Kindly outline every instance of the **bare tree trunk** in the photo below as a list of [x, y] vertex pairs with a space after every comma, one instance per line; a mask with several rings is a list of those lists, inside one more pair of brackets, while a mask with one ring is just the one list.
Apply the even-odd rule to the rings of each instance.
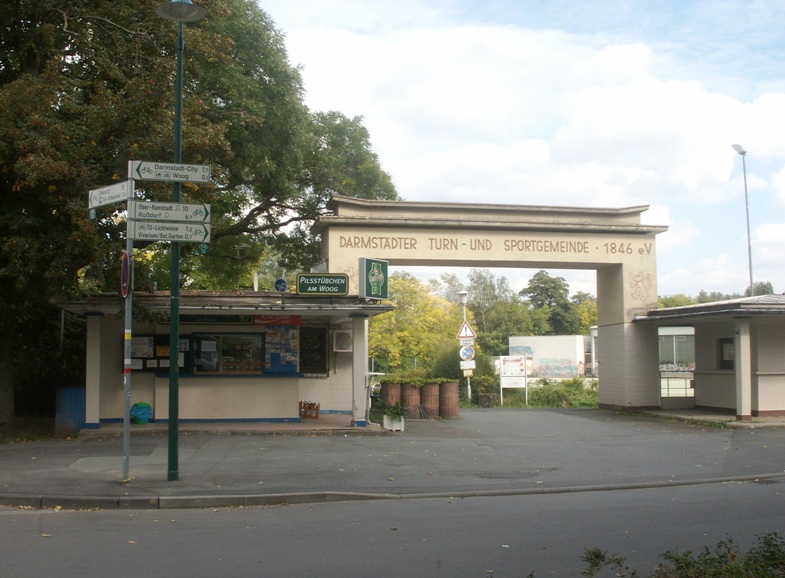
[[6, 433], [13, 429], [15, 423], [14, 394], [13, 362], [13, 331], [6, 326], [0, 327], [0, 434]]

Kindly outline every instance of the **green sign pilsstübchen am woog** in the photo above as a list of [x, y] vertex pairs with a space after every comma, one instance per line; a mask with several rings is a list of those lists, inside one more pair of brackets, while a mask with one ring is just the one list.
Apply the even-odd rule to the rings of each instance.
[[346, 274], [330, 273], [300, 273], [297, 277], [297, 293], [303, 295], [323, 295], [344, 296], [348, 294], [348, 277]]

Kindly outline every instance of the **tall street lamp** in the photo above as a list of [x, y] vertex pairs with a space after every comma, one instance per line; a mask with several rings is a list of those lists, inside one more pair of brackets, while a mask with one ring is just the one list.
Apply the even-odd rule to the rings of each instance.
[[[168, 480], [173, 481], [179, 479], [178, 433], [179, 423], [179, 314], [180, 292], [180, 243], [172, 241], [171, 245], [170, 302], [169, 410], [168, 431]], [[174, 133], [174, 163], [182, 163], [182, 119], [183, 55], [184, 44], [183, 33], [183, 23], [201, 20], [206, 14], [205, 9], [187, 0], [173, 0], [156, 6], [155, 12], [161, 18], [179, 23], [176, 50], [175, 104]], [[172, 202], [180, 203], [181, 184], [175, 180], [172, 187]]]
[[742, 158], [743, 166], [744, 191], [745, 195], [746, 220], [747, 234], [748, 256], [749, 279], [750, 289], [750, 295], [754, 297], [755, 291], [753, 280], [752, 258], [751, 247], [751, 239], [750, 226], [749, 209], [747, 185], [746, 166], [746, 156], [747, 152], [740, 144], [733, 144], [732, 147]]

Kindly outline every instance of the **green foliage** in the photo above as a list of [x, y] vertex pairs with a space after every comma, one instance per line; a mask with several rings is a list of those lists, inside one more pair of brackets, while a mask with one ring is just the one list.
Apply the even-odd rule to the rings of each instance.
[[629, 569], [624, 564], [625, 558], [610, 554], [598, 548], [591, 548], [585, 550], [580, 559], [587, 565], [581, 571], [581, 575], [593, 577], [597, 575], [602, 569], [607, 567], [616, 571], [615, 576], [628, 576], [633, 577], [638, 576], [634, 571], [628, 575]]
[[390, 374], [380, 377], [378, 381], [381, 384], [389, 383], [390, 384], [404, 384], [413, 386], [419, 388], [427, 384], [438, 384], [454, 382], [456, 379], [448, 377], [435, 377], [429, 376], [423, 371], [410, 371], [397, 374]]
[[[755, 291], [751, 293], [757, 297], [759, 295], [769, 295], [774, 294], [774, 290], [771, 282], [755, 282], [753, 286]], [[749, 285], [745, 291], [744, 296], [750, 296], [751, 294], [750, 289]]]
[[438, 343], [435, 349], [433, 361], [430, 368], [430, 375], [433, 377], [439, 377], [448, 378], [452, 381], [459, 381], [462, 377], [459, 361], [459, 346], [457, 340], [448, 338]]
[[[697, 556], [689, 551], [682, 552], [668, 551], [660, 556], [665, 560], [654, 568], [651, 578], [768, 578], [785, 576], [785, 543], [777, 532], [757, 536], [757, 544], [745, 553], [740, 551], [732, 539], [722, 540], [712, 549], [706, 548]], [[638, 572], [625, 566], [625, 558], [610, 554], [598, 548], [589, 548], [580, 558], [586, 564], [581, 573], [585, 576], [595, 576], [606, 567], [616, 573], [613, 575], [636, 577]]]
[[542, 269], [531, 278], [527, 287], [520, 291], [520, 295], [528, 299], [535, 309], [548, 309], [548, 323], [551, 329], [544, 334], [556, 335], [576, 335], [581, 327], [581, 320], [574, 304], [569, 301], [569, 286], [563, 277], [552, 277]]
[[[562, 380], [553, 380], [544, 378], [529, 383], [528, 400], [528, 407], [551, 408], [595, 408], [599, 407], [598, 392], [598, 382], [594, 380], [586, 380], [579, 378], [574, 378]], [[511, 389], [504, 392], [504, 405], [512, 407], [525, 407], [525, 391]]]
[[[529, 303], [524, 302], [511, 288], [506, 278], [496, 278], [488, 269], [472, 270], [469, 279], [469, 283], [466, 289], [469, 293], [468, 310], [474, 315], [478, 337], [477, 341], [480, 348], [489, 356], [507, 355], [510, 335], [541, 335], [549, 330], [548, 318], [549, 312], [542, 308], [532, 308]], [[448, 286], [456, 288], [449, 277], [442, 276]]]
[[571, 297], [571, 301], [575, 308], [579, 323], [578, 335], [589, 335], [591, 327], [597, 326], [597, 301], [595, 297], [585, 292], [578, 292]]
[[499, 391], [499, 380], [498, 376], [492, 375], [482, 375], [472, 378], [472, 393], [494, 393]]
[[399, 418], [402, 417], [406, 417], [407, 413], [407, 408], [400, 403], [390, 404], [381, 399], [375, 400], [374, 407], [375, 411], [382, 415]]
[[661, 308], [677, 307], [691, 305], [696, 303], [696, 299], [684, 294], [673, 294], [675, 295], [663, 296], [658, 297], [658, 307]]
[[460, 310], [442, 299], [430, 294], [427, 287], [408, 272], [397, 272], [390, 275], [389, 288], [390, 300], [396, 304], [396, 310], [372, 318], [369, 323], [369, 354], [374, 360], [377, 371], [398, 373], [418, 367], [428, 371], [432, 364], [440, 344], [449, 338], [453, 339], [462, 319]]

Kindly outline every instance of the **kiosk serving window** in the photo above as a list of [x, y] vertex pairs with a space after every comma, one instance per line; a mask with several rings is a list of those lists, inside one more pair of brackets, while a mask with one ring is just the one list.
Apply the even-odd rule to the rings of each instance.
[[[277, 376], [326, 377], [329, 371], [328, 342], [328, 326], [268, 326], [262, 331], [250, 333], [208, 332], [180, 336], [180, 367], [185, 375], [260, 376]], [[132, 370], [155, 371], [162, 375], [168, 371], [169, 359], [168, 335], [134, 337], [132, 347]]]
[[195, 374], [216, 373], [242, 375], [257, 375], [263, 373], [264, 347], [264, 334], [242, 334], [194, 334], [193, 339], [193, 370]]

